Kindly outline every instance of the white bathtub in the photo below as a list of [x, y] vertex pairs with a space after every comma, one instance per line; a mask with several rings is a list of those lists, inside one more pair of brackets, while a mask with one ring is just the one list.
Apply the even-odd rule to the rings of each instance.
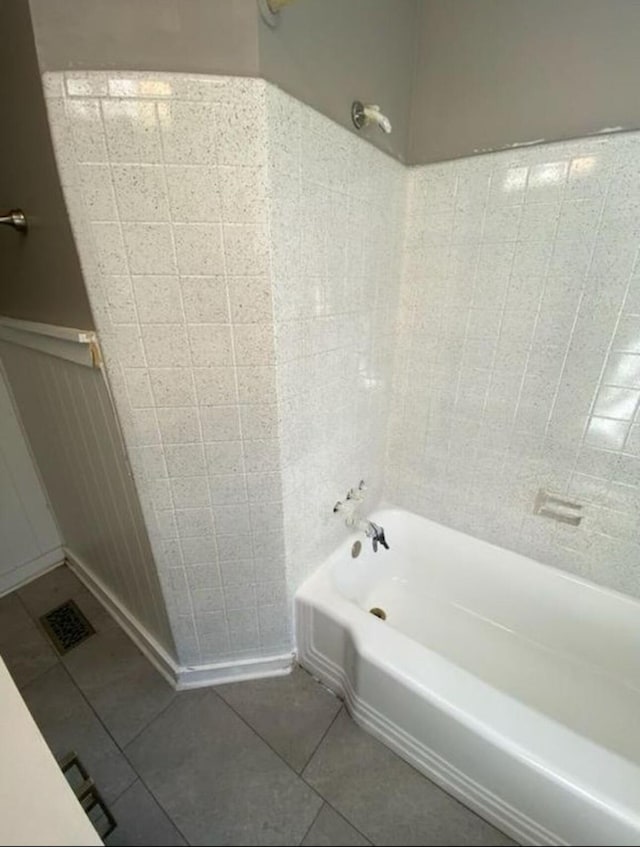
[[[353, 535], [302, 586], [295, 597], [299, 662], [344, 698], [354, 719], [437, 783], [522, 844], [640, 845], [640, 602], [406, 512], [385, 509], [371, 518], [384, 527], [391, 550], [374, 553], [363, 535]], [[367, 611], [374, 606], [384, 608], [388, 620], [382, 621]], [[351, 546], [357, 538], [363, 541], [360, 557], [352, 559]]]

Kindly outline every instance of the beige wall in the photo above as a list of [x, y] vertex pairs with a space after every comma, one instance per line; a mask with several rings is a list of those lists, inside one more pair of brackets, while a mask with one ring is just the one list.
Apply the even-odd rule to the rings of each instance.
[[640, 128], [640, 99], [637, 94], [640, 65], [638, 38], [640, 31], [640, 2], [629, 0], [424, 0], [417, 53], [409, 162], [422, 163], [455, 158], [490, 149], [500, 149], [524, 142], [560, 140], [592, 134], [611, 127]]
[[[99, 372], [10, 344], [1, 344], [2, 357], [16, 403], [66, 545], [169, 654], [175, 651], [158, 577], [116, 419], [103, 378]], [[6, 227], [0, 228], [0, 313], [16, 318], [93, 329], [93, 320], [62, 193], [52, 147], [27, 2], [20, 0], [0, 0], [0, 210], [22, 206], [31, 224], [26, 237]]]
[[0, 227], [0, 253], [2, 257], [2, 281], [0, 285], [0, 313], [13, 317], [55, 324], [92, 328], [93, 322], [82, 278], [54, 161], [27, 3], [14, 0], [0, 0], [0, 213], [15, 207], [23, 208], [30, 222], [30, 233], [25, 237], [7, 227]]
[[258, 73], [257, 34], [257, 10], [254, 0], [30, 0], [37, 46], [42, 70], [101, 69], [152, 70], [218, 73], [252, 76]]
[[[260, 19], [255, 0], [30, 0], [41, 70], [82, 69], [146, 69], [264, 77], [351, 130], [350, 105], [355, 98], [378, 103], [394, 123], [390, 137], [373, 128], [362, 135], [396, 158], [419, 164], [541, 140], [558, 140], [587, 135], [610, 127], [639, 128], [640, 108], [634, 85], [640, 74], [637, 34], [640, 29], [640, 3], [633, 0], [397, 0], [297, 0], [281, 12], [278, 26], [272, 30]], [[0, 8], [12, 6], [12, 17], [26, 16], [23, 3], [0, 0]]]
[[351, 103], [355, 99], [378, 104], [392, 122], [393, 134], [385, 135], [377, 128], [366, 129], [360, 133], [379, 147], [404, 161], [408, 139], [414, 43], [418, 5], [417, 0], [299, 0], [281, 12], [279, 25], [272, 30], [261, 22], [259, 29], [260, 69], [263, 76], [355, 133], [350, 117]]
[[351, 130], [350, 108], [354, 99], [378, 103], [393, 122], [393, 133], [388, 137], [376, 128], [366, 131], [366, 137], [378, 147], [404, 160], [407, 147], [417, 0], [298, 0], [280, 13], [278, 26], [272, 30], [261, 20], [255, 0], [30, 0], [41, 70], [104, 69], [179, 71], [264, 77]]

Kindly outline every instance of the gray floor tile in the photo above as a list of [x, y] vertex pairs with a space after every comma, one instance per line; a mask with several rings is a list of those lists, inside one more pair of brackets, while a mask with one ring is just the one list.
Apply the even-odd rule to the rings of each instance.
[[65, 655], [62, 660], [74, 680], [118, 744], [123, 747], [148, 725], [176, 696], [175, 691], [120, 628], [117, 627], [97, 634]]
[[111, 847], [118, 845], [125, 847], [136, 847], [136, 845], [156, 845], [156, 847], [182, 847], [186, 842], [139, 779], [111, 806], [111, 811], [117, 823], [116, 829], [105, 840], [105, 844]]
[[180, 693], [169, 708], [126, 748], [127, 755], [145, 783], [190, 844], [243, 845], [298, 845], [319, 810], [322, 801], [212, 690]]
[[363, 836], [342, 817], [325, 803], [302, 843], [303, 847], [358, 847], [362, 845], [371, 845], [370, 841]]
[[63, 564], [23, 586], [17, 592], [20, 598], [32, 615], [37, 618], [51, 609], [78, 593], [85, 590], [83, 585], [68, 567]]
[[21, 688], [58, 663], [58, 657], [48, 640], [31, 618], [15, 593], [0, 598], [0, 653], [17, 686]]
[[109, 630], [119, 626], [100, 603], [85, 587], [66, 565], [61, 565], [18, 590], [18, 595], [33, 618], [37, 620], [44, 614], [60, 605], [69, 599], [73, 599], [97, 631]]
[[515, 843], [421, 775], [387, 748], [357, 726], [343, 710], [336, 720], [304, 772], [303, 777], [351, 823], [376, 845], [509, 845]]
[[289, 676], [236, 683], [220, 686], [216, 689], [217, 693], [252, 726], [255, 731], [298, 772], [302, 770], [342, 705], [341, 702], [299, 667], [295, 667]]
[[76, 751], [108, 803], [116, 798], [134, 782], [136, 775], [124, 756], [102, 725], [62, 665], [58, 664], [23, 689], [21, 693], [38, 726], [54, 755], [58, 759], [72, 751]]
[[27, 622], [31, 620], [24, 607], [17, 596], [15, 591], [0, 598], [0, 643], [2, 642], [3, 636], [10, 635], [12, 631], [19, 629]]

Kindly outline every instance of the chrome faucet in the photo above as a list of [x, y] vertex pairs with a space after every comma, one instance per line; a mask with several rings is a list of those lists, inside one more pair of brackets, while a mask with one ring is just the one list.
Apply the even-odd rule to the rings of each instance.
[[385, 537], [384, 528], [371, 521], [364, 521], [360, 523], [360, 527], [364, 529], [366, 537], [371, 538], [374, 552], [377, 552], [379, 544], [388, 550], [390, 549]]

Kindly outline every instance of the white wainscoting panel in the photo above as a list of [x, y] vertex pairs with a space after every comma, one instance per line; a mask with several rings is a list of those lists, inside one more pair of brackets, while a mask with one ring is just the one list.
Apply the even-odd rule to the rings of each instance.
[[101, 370], [76, 364], [64, 359], [10, 343], [0, 342], [0, 354], [36, 461], [58, 521], [64, 545], [74, 552], [119, 601], [168, 652], [173, 653], [174, 645], [159, 581], [116, 418]]

